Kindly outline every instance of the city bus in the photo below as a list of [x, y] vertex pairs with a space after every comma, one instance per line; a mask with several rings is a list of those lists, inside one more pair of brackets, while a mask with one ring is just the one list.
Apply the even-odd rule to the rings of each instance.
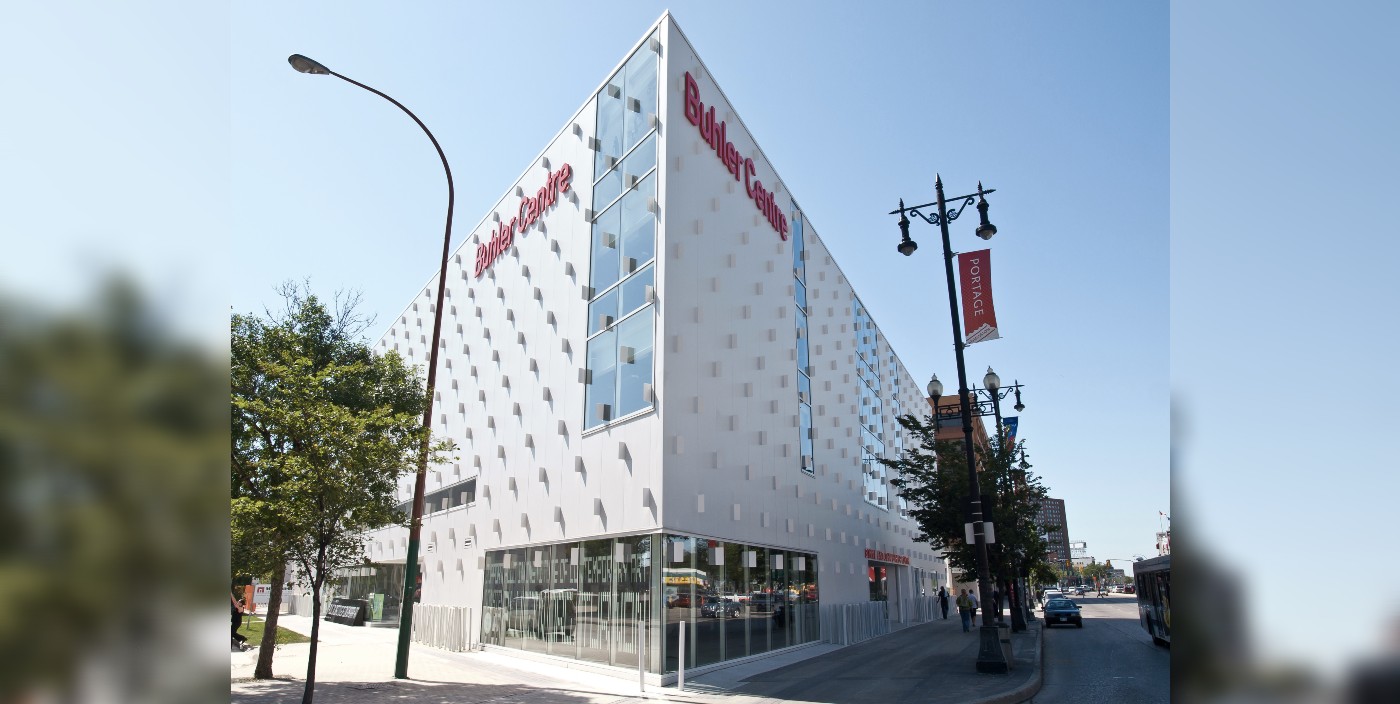
[[1157, 645], [1170, 645], [1171, 612], [1170, 593], [1170, 554], [1136, 562], [1133, 567], [1139, 610], [1140, 623]]

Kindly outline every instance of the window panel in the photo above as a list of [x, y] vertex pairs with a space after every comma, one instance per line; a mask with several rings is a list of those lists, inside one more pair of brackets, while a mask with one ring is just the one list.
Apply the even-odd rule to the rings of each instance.
[[616, 347], [617, 329], [613, 328], [596, 336], [588, 342], [587, 357], [590, 378], [585, 395], [585, 427], [594, 427], [616, 417], [617, 401], [616, 396], [617, 370]]
[[645, 396], [645, 386], [651, 384], [653, 379], [652, 348], [654, 311], [648, 310], [629, 318], [618, 326], [618, 348], [617, 357], [619, 373], [617, 417], [649, 407], [651, 403]]
[[625, 90], [627, 98], [624, 111], [625, 143], [629, 146], [633, 144], [650, 130], [649, 116], [657, 112], [657, 55], [644, 46], [628, 60], [623, 72], [625, 76]]
[[619, 288], [613, 288], [597, 298], [589, 306], [589, 332], [590, 336], [615, 324], [619, 317], [618, 305], [619, 293]]
[[610, 157], [619, 158], [623, 155], [624, 121], [623, 96], [622, 92], [623, 76], [619, 72], [598, 94], [598, 113], [597, 136], [599, 147], [595, 161], [595, 180], [610, 168]]
[[655, 178], [654, 174], [640, 183], [637, 189], [624, 195], [620, 203], [620, 219], [622, 236], [621, 271], [624, 277], [640, 268], [654, 258], [656, 221], [654, 215], [648, 208], [648, 201], [655, 196]]
[[620, 299], [619, 318], [648, 304], [647, 289], [654, 286], [654, 269], [653, 265], [649, 265], [635, 275], [625, 281], [620, 288], [621, 294]]
[[614, 207], [597, 219], [593, 225], [592, 238], [592, 260], [590, 276], [590, 283], [596, 294], [616, 283], [618, 278], [621, 242], [621, 208]]

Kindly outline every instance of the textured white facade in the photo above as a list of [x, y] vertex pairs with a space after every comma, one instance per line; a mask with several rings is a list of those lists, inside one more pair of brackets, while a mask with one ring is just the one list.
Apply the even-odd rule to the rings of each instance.
[[[891, 617], [897, 617], [898, 599], [916, 594], [915, 568], [936, 579], [946, 570], [926, 544], [914, 543], [915, 524], [901, 515], [892, 486], [863, 470], [857, 338], [869, 337], [879, 361], [881, 433], [886, 457], [899, 448], [897, 413], [926, 410], [927, 400], [876, 327], [856, 330], [856, 294], [786, 185], [668, 14], [622, 57], [648, 51], [658, 54], [657, 163], [652, 407], [585, 430], [585, 386], [596, 132], [598, 88], [474, 228], [450, 260], [432, 431], [457, 441], [459, 460], [429, 469], [428, 493], [475, 478], [475, 503], [427, 513], [422, 529], [423, 604], [481, 606], [486, 551], [629, 534], [667, 532], [809, 552], [819, 556], [819, 586], [823, 603], [855, 603], [869, 600], [868, 549], [908, 557], [909, 565], [891, 563]], [[805, 240], [812, 454], [804, 472], [798, 397], [798, 339], [794, 317], [793, 231], [800, 227]], [[397, 350], [412, 364], [427, 365], [437, 276], [425, 283], [376, 346], [380, 351]], [[566, 164], [573, 170], [569, 188], [477, 278], [477, 250]], [[738, 179], [685, 115], [687, 72], [707, 108], [713, 106], [736, 153], [754, 162]], [[369, 535], [368, 558], [378, 564], [404, 561], [408, 530], [395, 527]], [[787, 240], [756, 205], [748, 186], [760, 179], [790, 224]], [[412, 476], [401, 483], [402, 500], [412, 497]]]

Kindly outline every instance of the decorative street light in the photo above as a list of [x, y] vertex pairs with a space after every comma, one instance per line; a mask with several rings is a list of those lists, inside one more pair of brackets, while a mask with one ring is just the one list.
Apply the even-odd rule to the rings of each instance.
[[[984, 514], [978, 482], [973, 443], [972, 418], [963, 349], [963, 342], [948, 225], [976, 200], [981, 220], [975, 234], [984, 239], [990, 239], [997, 231], [988, 221], [985, 195], [995, 190], [984, 190], [979, 182], [977, 194], [953, 198], [954, 203], [961, 201], [961, 206], [950, 211], [946, 205], [941, 176], [936, 176], [935, 186], [936, 202], [906, 208], [902, 199], [898, 210], [891, 212], [900, 216], [899, 225], [902, 238], [896, 249], [905, 256], [912, 255], [918, 246], [909, 236], [909, 220], [905, 213], [911, 213], [940, 228], [959, 385], [959, 398], [969, 483], [971, 518], [976, 556], [979, 600], [984, 606], [992, 604], [989, 563], [983, 518]], [[979, 649], [976, 666], [978, 672], [1005, 673], [1010, 666], [1001, 650], [997, 626], [987, 624], [984, 610], [982, 625], [979, 629]], [[919, 209], [937, 205], [937, 215], [925, 216]], [[930, 383], [931, 391], [937, 381], [935, 377]]]
[[[972, 397], [968, 403], [973, 416], [995, 416], [998, 437], [1005, 436], [999, 402], [1014, 394], [1016, 401], [1015, 410], [1020, 413], [1025, 407], [1021, 399], [1022, 386], [1018, 382], [1003, 388], [998, 375], [989, 367], [983, 379], [985, 388], [973, 388], [969, 391]], [[935, 374], [927, 386], [928, 395], [934, 399], [934, 418], [936, 433], [943, 420], [957, 420], [961, 415], [960, 410], [943, 411], [937, 400], [942, 396], [943, 386]], [[1016, 575], [1020, 574], [1016, 566], [1017, 555], [1012, 555], [1013, 566], [1012, 591], [1006, 595], [1014, 607], [1018, 600], [1024, 601], [1025, 586], [1017, 583]], [[1012, 631], [1019, 632], [1026, 630], [1026, 608], [1011, 608]], [[1010, 527], [1013, 533], [1016, 527], [1013, 521]], [[996, 613], [1000, 618], [999, 608]]]
[[402, 110], [423, 130], [434, 146], [445, 170], [448, 189], [448, 203], [441, 261], [427, 374], [426, 405], [423, 417], [423, 436], [420, 449], [413, 497], [409, 537], [394, 678], [406, 679], [409, 648], [411, 640], [413, 610], [418, 573], [418, 559], [428, 458], [431, 442], [431, 426], [441, 325], [449, 256], [454, 198], [454, 189], [451, 171], [444, 153], [438, 142], [423, 122], [405, 106], [383, 92], [330, 70], [322, 64], [300, 54], [293, 54], [287, 60], [296, 71], [314, 75], [331, 75], [380, 96]]

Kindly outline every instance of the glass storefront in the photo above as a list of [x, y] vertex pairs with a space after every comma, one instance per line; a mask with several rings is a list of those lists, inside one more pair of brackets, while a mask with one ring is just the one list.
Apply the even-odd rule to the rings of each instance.
[[366, 621], [397, 624], [400, 616], [400, 604], [404, 588], [405, 564], [375, 564], [337, 570], [329, 584], [330, 598], [336, 598], [363, 601], [366, 607]]
[[638, 667], [639, 639], [645, 634], [646, 670], [657, 674], [677, 671], [681, 622], [686, 622], [686, 669], [820, 640], [816, 558], [815, 554], [670, 534], [648, 534], [487, 552], [481, 640], [485, 643], [628, 668]]

